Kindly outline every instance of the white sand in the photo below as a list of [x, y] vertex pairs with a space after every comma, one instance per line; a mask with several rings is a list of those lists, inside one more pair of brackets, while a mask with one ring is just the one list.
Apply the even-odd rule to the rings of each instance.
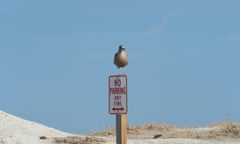
[[[40, 124], [29, 121], [28, 120], [24, 120], [15, 116], [8, 114], [2, 111], [0, 111], [0, 144], [47, 144], [51, 143], [51, 137], [61, 136], [65, 136], [70, 135], [70, 134], [59, 131]], [[40, 136], [45, 136], [49, 138], [46, 140], [40, 140]]]

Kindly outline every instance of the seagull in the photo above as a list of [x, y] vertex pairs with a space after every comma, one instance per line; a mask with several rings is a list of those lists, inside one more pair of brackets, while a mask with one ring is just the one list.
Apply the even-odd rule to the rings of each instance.
[[117, 53], [115, 53], [114, 60], [114, 64], [118, 67], [116, 68], [121, 68], [125, 67], [128, 63], [128, 56], [126, 52], [125, 51], [125, 46], [121, 45], [120, 44], [119, 49]]

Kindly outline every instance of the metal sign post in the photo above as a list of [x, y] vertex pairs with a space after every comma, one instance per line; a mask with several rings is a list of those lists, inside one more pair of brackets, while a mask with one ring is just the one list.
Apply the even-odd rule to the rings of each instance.
[[116, 116], [116, 136], [117, 136], [116, 140], [117, 144], [127, 144], [127, 115], [126, 115], [128, 110], [127, 91], [127, 75], [111, 75], [113, 76], [109, 76], [109, 113], [111, 114], [115, 114]]

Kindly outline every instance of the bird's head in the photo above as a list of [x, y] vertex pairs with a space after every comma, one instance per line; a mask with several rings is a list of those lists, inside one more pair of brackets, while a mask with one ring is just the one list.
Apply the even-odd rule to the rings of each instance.
[[120, 45], [119, 47], [119, 51], [124, 51], [125, 50], [125, 46], [124, 45]]

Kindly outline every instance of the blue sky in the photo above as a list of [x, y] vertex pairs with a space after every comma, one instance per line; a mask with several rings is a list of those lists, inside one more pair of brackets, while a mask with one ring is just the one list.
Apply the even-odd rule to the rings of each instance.
[[[128, 88], [129, 92], [128, 119], [129, 124], [137, 124], [151, 122], [167, 123], [184, 126], [203, 125], [226, 120], [239, 121], [240, 81], [240, 27], [240, 1], [235, 0], [207, 0], [197, 1], [185, 0], [179, 1], [175, 0], [129, 1], [125, 0], [119, 1], [102, 0], [98, 1], [74, 0], [43, 0], [39, 1], [21, 0], [0, 1], [0, 110], [68, 132], [79, 133], [87, 133], [115, 126], [115, 115], [108, 115], [108, 76], [123, 73], [128, 74]], [[120, 44], [124, 44], [129, 57], [129, 65], [124, 69], [118, 70], [113, 64], [113, 56]]]

